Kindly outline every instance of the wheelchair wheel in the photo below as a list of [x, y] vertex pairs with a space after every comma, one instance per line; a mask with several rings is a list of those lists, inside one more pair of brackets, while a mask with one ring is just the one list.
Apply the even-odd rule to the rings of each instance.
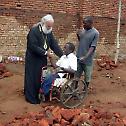
[[72, 79], [73, 80], [68, 80], [70, 81], [66, 82], [64, 86], [63, 85], [61, 89], [60, 100], [61, 102], [65, 107], [70, 108], [74, 108], [80, 106], [83, 101], [87, 93], [87, 86], [85, 82], [81, 80], [77, 81], [76, 81]]

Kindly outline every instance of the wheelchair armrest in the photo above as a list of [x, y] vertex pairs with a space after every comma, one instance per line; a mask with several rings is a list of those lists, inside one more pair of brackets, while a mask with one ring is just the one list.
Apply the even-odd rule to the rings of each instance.
[[70, 79], [74, 77], [74, 74], [69, 73], [64, 71], [60, 71], [56, 72], [57, 74], [60, 73], [64, 73], [65, 74], [65, 78]]
[[70, 74], [64, 71], [59, 71], [55, 73], [61, 73]]

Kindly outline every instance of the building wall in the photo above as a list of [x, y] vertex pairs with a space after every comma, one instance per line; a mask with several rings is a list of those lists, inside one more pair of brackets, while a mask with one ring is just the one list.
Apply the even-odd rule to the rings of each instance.
[[[7, 55], [14, 55], [20, 52], [25, 52], [26, 46], [26, 37], [29, 30], [33, 25], [39, 21], [40, 21], [41, 17], [48, 13], [50, 13], [54, 16], [55, 22], [54, 29], [53, 31], [60, 44], [63, 45], [66, 41], [70, 40], [76, 42], [76, 31], [80, 28], [82, 27], [82, 18], [85, 16], [90, 16], [88, 15], [94, 16], [94, 26], [99, 30], [100, 34], [100, 38], [99, 42], [103, 41], [103, 39], [105, 43], [115, 43], [117, 25], [118, 13], [118, 4], [117, 0], [1, 0], [0, 3], [0, 54]], [[126, 36], [126, 0], [122, 0], [124, 6], [122, 10], [121, 23], [121, 34], [122, 36]]]

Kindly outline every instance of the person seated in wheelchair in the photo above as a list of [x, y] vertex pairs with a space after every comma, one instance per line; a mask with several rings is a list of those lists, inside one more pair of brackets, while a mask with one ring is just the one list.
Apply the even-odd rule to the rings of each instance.
[[56, 69], [58, 68], [58, 72], [57, 72], [53, 74], [48, 74], [45, 78], [43, 82], [41, 84], [41, 93], [43, 93], [45, 97], [46, 96], [48, 95], [50, 90], [52, 87], [53, 86], [62, 86], [60, 85], [64, 84], [66, 76], [69, 74], [70, 76], [74, 76], [75, 71], [77, 71], [77, 58], [75, 54], [74, 53], [75, 47], [73, 43], [69, 42], [67, 43], [66, 43], [64, 47], [63, 52], [64, 53], [62, 57], [61, 55], [61, 57], [55, 64], [54, 58], [51, 56], [49, 57], [51, 64], [55, 70]]

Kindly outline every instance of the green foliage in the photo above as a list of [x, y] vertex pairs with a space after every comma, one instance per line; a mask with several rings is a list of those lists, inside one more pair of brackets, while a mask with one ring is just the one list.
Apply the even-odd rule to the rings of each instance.
[[16, 53], [16, 56], [21, 57], [23, 57], [23, 52], [19, 51]]

